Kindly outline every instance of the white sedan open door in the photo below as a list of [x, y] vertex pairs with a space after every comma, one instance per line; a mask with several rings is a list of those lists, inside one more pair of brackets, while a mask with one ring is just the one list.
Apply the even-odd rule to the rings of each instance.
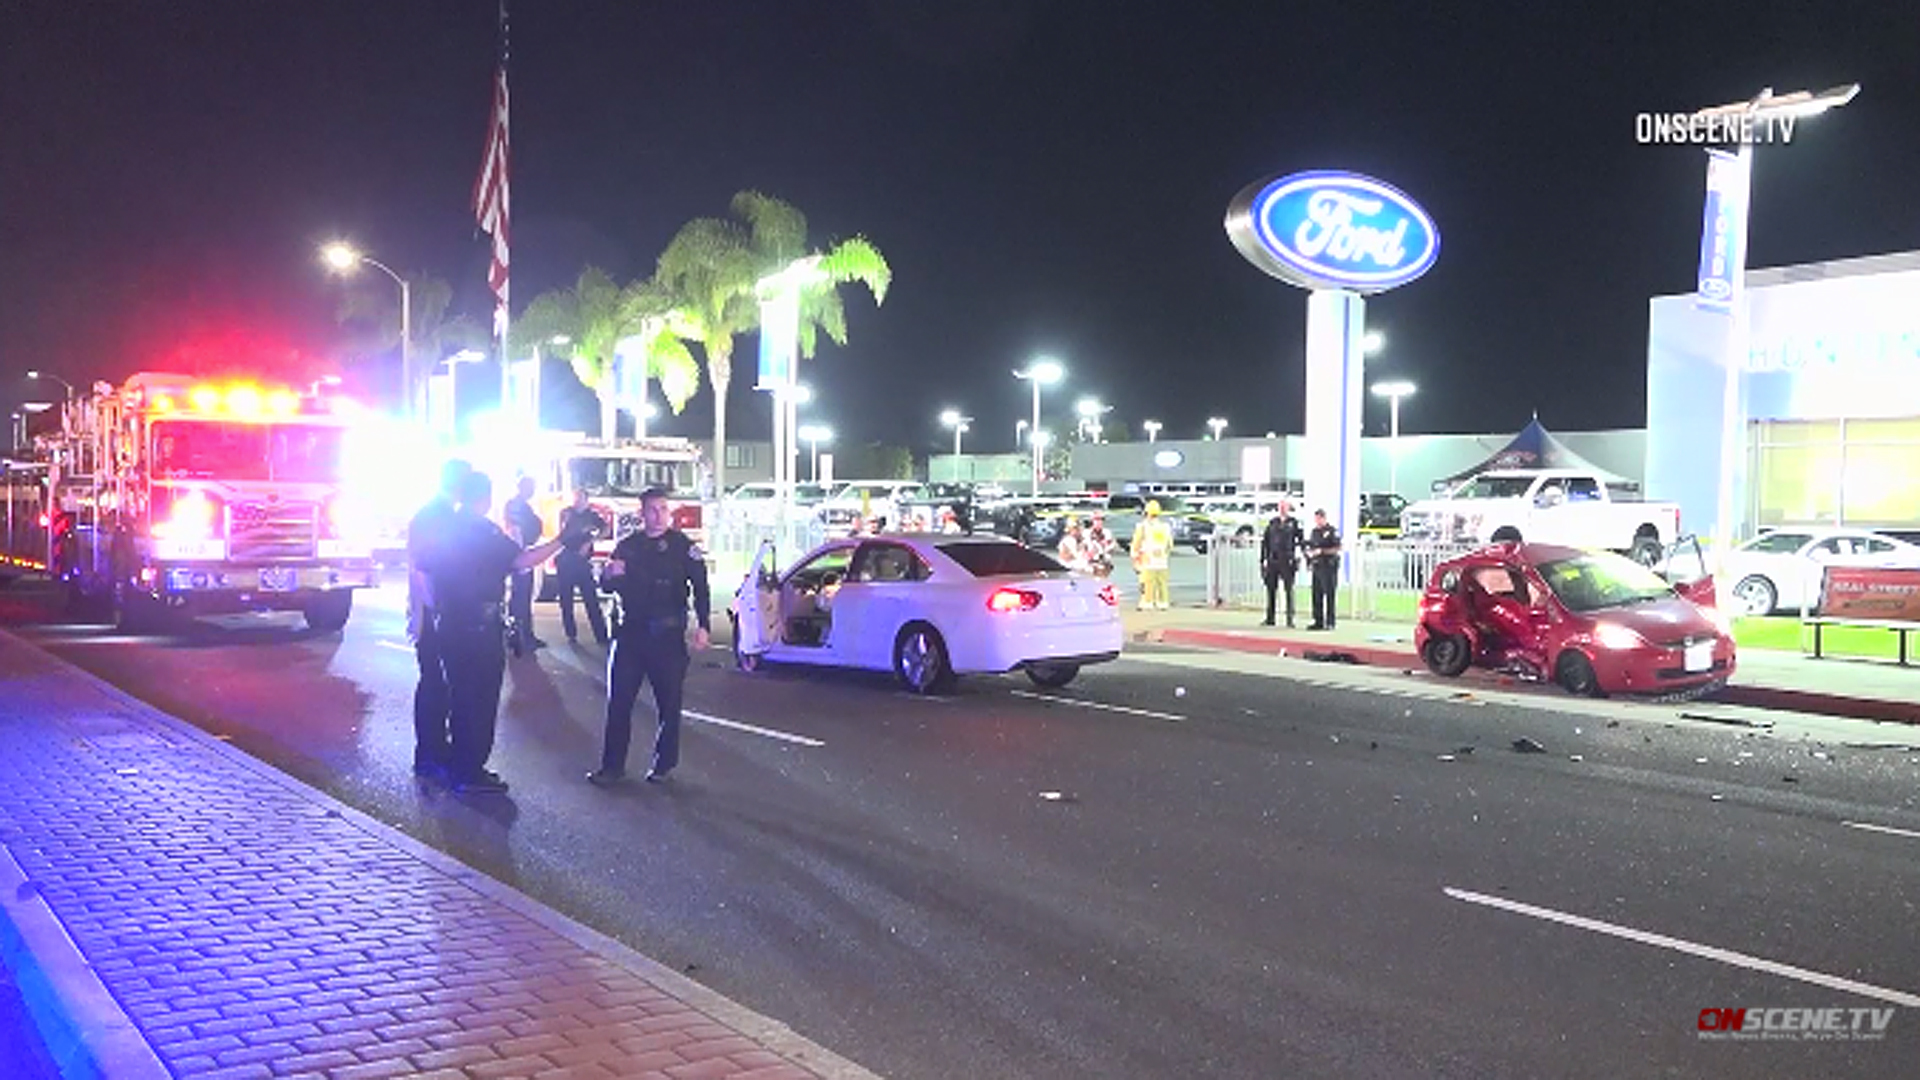
[[778, 577], [772, 567], [774, 544], [763, 540], [735, 597], [735, 610], [737, 614], [735, 652], [740, 657], [757, 657], [765, 654], [779, 640], [781, 620]]

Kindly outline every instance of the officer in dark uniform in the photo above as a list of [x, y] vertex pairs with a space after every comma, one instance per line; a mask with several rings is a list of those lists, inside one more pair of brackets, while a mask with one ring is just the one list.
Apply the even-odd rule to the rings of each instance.
[[595, 642], [604, 645], [608, 644], [608, 630], [593, 579], [590, 560], [593, 540], [609, 534], [609, 524], [588, 505], [588, 495], [584, 489], [575, 489], [572, 505], [562, 510], [559, 522], [560, 533], [586, 537], [580, 543], [562, 549], [555, 559], [561, 620], [568, 641], [577, 641], [577, 626], [574, 615], [574, 604], [576, 592], [585, 609]]
[[1286, 626], [1293, 629], [1295, 622], [1295, 600], [1294, 587], [1299, 565], [1300, 551], [1306, 541], [1299, 521], [1292, 516], [1291, 504], [1282, 501], [1276, 514], [1267, 524], [1261, 543], [1260, 564], [1267, 595], [1266, 616], [1262, 625], [1271, 627], [1275, 625], [1277, 591], [1284, 585]]
[[424, 563], [433, 596], [433, 630], [450, 690], [448, 778], [455, 791], [465, 793], [505, 793], [509, 785], [485, 766], [491, 753], [506, 658], [506, 644], [502, 600], [503, 587], [510, 573], [536, 565], [561, 549], [564, 537], [526, 550], [486, 516], [491, 504], [491, 483], [484, 473], [472, 472], [460, 483], [457, 512], [447, 520], [444, 539], [433, 547]]
[[413, 768], [415, 775], [432, 779], [444, 775], [448, 764], [450, 692], [434, 628], [431, 581], [426, 572], [434, 551], [445, 541], [456, 515], [460, 489], [473, 468], [465, 461], [455, 459], [443, 465], [437, 494], [408, 522], [407, 547], [409, 562], [407, 631], [415, 646], [419, 675], [413, 702], [416, 741]]
[[671, 528], [666, 491], [654, 487], [641, 495], [642, 529], [619, 540], [605, 569], [602, 589], [619, 594], [624, 617], [615, 633], [610, 662], [605, 741], [601, 766], [587, 778], [599, 786], [622, 781], [631, 735], [631, 715], [643, 681], [652, 683], [658, 723], [648, 782], [663, 781], [677, 764], [683, 687], [690, 660], [686, 639], [689, 591], [697, 624], [693, 645], [704, 652], [710, 641], [710, 596], [704, 554], [684, 533]]
[[1312, 603], [1314, 621], [1309, 630], [1331, 630], [1335, 624], [1335, 595], [1341, 556], [1341, 537], [1331, 525], [1324, 510], [1316, 510], [1314, 516], [1315, 526], [1307, 535], [1306, 544], [1311, 571]]
[[[511, 578], [508, 609], [513, 621], [517, 655], [545, 647], [546, 643], [535, 636], [532, 611], [533, 571], [529, 568], [515, 571]], [[504, 505], [503, 514], [508, 534], [524, 548], [530, 548], [538, 544], [543, 530], [542, 522], [530, 504], [536, 485], [532, 477], [521, 476], [517, 482], [516, 495]]]

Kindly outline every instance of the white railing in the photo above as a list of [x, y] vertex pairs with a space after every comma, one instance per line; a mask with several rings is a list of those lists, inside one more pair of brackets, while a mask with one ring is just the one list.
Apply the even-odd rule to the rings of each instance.
[[[1347, 551], [1337, 610], [1347, 618], [1403, 617], [1413, 599], [1423, 592], [1437, 565], [1472, 550], [1474, 545], [1442, 545], [1386, 539], [1363, 534]], [[1259, 538], [1255, 537], [1213, 543], [1207, 553], [1206, 595], [1208, 606], [1264, 609], [1266, 593], [1259, 565]], [[1303, 562], [1295, 588], [1310, 590], [1310, 572]]]
[[765, 541], [773, 544], [774, 569], [780, 569], [790, 565], [824, 542], [826, 537], [823, 525], [816, 515], [801, 509], [785, 523], [758, 521], [738, 517], [718, 519], [706, 529], [706, 542], [715, 588], [731, 589], [743, 579], [753, 558]]

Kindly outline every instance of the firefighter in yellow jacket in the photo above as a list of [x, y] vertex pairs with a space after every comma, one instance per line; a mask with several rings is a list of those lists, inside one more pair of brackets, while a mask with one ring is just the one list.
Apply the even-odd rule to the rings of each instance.
[[1149, 501], [1146, 507], [1146, 516], [1136, 528], [1131, 543], [1131, 554], [1141, 585], [1140, 610], [1166, 610], [1168, 606], [1168, 571], [1173, 544], [1172, 529], [1161, 516], [1161, 508], [1157, 501]]

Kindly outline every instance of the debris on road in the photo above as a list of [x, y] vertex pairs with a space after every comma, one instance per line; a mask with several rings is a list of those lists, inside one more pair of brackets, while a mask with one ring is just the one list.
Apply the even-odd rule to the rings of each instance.
[[1174, 697], [1179, 698], [1186, 696], [1186, 688], [1183, 686], [1176, 686], [1174, 690]]
[[1606, 725], [1607, 728], [1616, 728], [1620, 726], [1620, 721], [1616, 719], [1612, 720], [1609, 720]]
[[1718, 802], [1723, 801], [1723, 795], [1716, 793], [1710, 794], [1710, 801]]
[[1463, 756], [1472, 754], [1475, 750], [1474, 746], [1469, 745], [1457, 748], [1456, 753]]
[[1546, 747], [1533, 739], [1524, 737], [1513, 740], [1512, 749], [1519, 753], [1547, 753]]
[[1457, 760], [1454, 754], [1441, 754], [1437, 756], [1437, 760], [1444, 762], [1451, 762]]
[[1361, 662], [1351, 653], [1339, 651], [1328, 651], [1306, 650], [1301, 655], [1303, 659], [1316, 662], [1357, 665]]
[[1043, 791], [1038, 793], [1040, 799], [1044, 801], [1067, 803], [1077, 802], [1076, 798], [1069, 794], [1061, 791]]
[[1792, 775], [1786, 775], [1782, 777], [1782, 781], [1788, 783], [1799, 783], [1799, 777]]
[[1570, 762], [1579, 763], [1584, 761], [1584, 756], [1576, 753], [1577, 754], [1570, 754], [1568, 758]]
[[1731, 726], [1768, 730], [1774, 727], [1773, 721], [1754, 720], [1738, 717], [1686, 712], [1678, 713], [1679, 719]]
[[1376, 741], [1369, 741], [1369, 750], [1377, 750], [1379, 747], [1379, 743]]

